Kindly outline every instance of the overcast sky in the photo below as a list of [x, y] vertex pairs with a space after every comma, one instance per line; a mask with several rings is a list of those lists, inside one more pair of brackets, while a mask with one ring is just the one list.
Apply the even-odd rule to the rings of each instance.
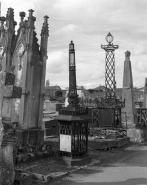
[[8, 8], [10, 7], [14, 9], [15, 20], [19, 23], [20, 20], [19, 15], [20, 11], [26, 11], [26, 17], [28, 17], [28, 10], [33, 8], [36, 19], [36, 29], [38, 38], [40, 39], [40, 34], [44, 15], [49, 15], [49, 30], [48, 51], [48, 55], [46, 75], [46, 79], [50, 79], [50, 85], [58, 85], [62, 88], [68, 87], [69, 82], [68, 77], [68, 50], [70, 41], [73, 40], [75, 45], [76, 61], [77, 85], [82, 85], [88, 88], [96, 87], [105, 83], [105, 52], [101, 48], [101, 44], [106, 44], [105, 37], [110, 31], [114, 38], [113, 44], [118, 44], [120, 48], [115, 51], [116, 82], [117, 87], [122, 87], [124, 62], [125, 56], [124, 54], [128, 49], [131, 53], [131, 60], [134, 86], [142, 87], [147, 76], [147, 0], [2, 0], [1, 2], [2, 6], [1, 11], [2, 16], [5, 16]]

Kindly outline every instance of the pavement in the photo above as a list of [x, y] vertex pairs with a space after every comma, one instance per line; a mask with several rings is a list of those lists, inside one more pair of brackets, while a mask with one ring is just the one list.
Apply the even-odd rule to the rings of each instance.
[[90, 166], [88, 166], [77, 171], [67, 174], [67, 176], [63, 176], [62, 178], [58, 178], [51, 182], [46, 183], [52, 185], [147, 185], [147, 143], [142, 143], [144, 144], [136, 144], [126, 147], [120, 152], [109, 160], [103, 161], [103, 163], [97, 163]]

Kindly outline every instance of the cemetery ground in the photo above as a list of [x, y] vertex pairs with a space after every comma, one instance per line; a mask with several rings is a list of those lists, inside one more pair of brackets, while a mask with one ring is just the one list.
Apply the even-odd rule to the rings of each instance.
[[[147, 185], [147, 162], [146, 158], [147, 154], [147, 142], [143, 143], [131, 143], [131, 142], [124, 146], [118, 148], [114, 148], [102, 150], [93, 150], [93, 147], [91, 143], [89, 145], [89, 155], [92, 159], [91, 163], [82, 167], [68, 167], [60, 163], [57, 158], [57, 153], [55, 151], [53, 156], [35, 161], [23, 163], [16, 165], [16, 169], [23, 169], [23, 173], [27, 173], [30, 175], [24, 179], [22, 184], [36, 184], [41, 185], [45, 184], [45, 185], [49, 184], [54, 185], [66, 185], [70, 184], [80, 185], [84, 184], [88, 185], [93, 184], [108, 185], [106, 184], [113, 185], [136, 185], [140, 184]], [[48, 178], [48, 182], [40, 182], [39, 180], [35, 181], [31, 174], [40, 174], [39, 178], [42, 178], [41, 174]], [[57, 151], [57, 146], [53, 149]]]

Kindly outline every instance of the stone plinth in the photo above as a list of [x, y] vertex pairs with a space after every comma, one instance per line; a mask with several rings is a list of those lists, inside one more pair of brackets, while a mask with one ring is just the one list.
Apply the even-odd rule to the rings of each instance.
[[69, 157], [63, 156], [57, 159], [59, 160], [59, 161], [64, 164], [70, 167], [73, 166], [82, 166], [91, 162], [91, 158], [88, 156], [75, 158], [75, 159]]
[[39, 144], [43, 143], [44, 139], [44, 130], [40, 129], [23, 129], [21, 130], [17, 130], [16, 133], [17, 141], [17, 145], [22, 146], [20, 145], [24, 146], [30, 144], [28, 145], [33, 145], [35, 146]]
[[127, 136], [131, 138], [129, 139], [132, 141], [139, 142], [143, 142], [147, 140], [147, 127], [143, 128], [131, 128], [127, 130]]
[[14, 168], [13, 159], [13, 155], [14, 141], [12, 140], [6, 140], [2, 142], [0, 150], [1, 163], [0, 180], [0, 184], [4, 184], [5, 185], [9, 184], [13, 184], [15, 175]]

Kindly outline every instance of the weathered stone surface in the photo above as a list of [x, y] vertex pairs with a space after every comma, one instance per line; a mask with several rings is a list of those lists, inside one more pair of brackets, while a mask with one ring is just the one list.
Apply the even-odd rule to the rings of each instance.
[[28, 143], [28, 130], [22, 130], [18, 129], [19, 130], [16, 130], [17, 144], [19, 146], [23, 145], [27, 145]]
[[130, 138], [128, 137], [123, 137], [125, 138], [121, 138], [117, 139], [117, 147], [120, 147], [125, 145], [129, 143], [130, 142]]
[[130, 142], [130, 138], [128, 137], [122, 137], [124, 138], [106, 139], [99, 139], [89, 140], [91, 148], [92, 149], [100, 149], [102, 150], [109, 149], [117, 147], [120, 147], [129, 143]]
[[5, 86], [4, 89], [4, 97], [15, 98], [21, 98], [22, 90], [22, 88], [20, 87], [15, 86], [11, 85], [7, 85], [9, 86]]
[[145, 142], [143, 141], [147, 140], [147, 127], [143, 128], [131, 128], [127, 130], [127, 136], [130, 137], [131, 142], [132, 141], [141, 142]]
[[31, 146], [35, 145], [34, 146], [38, 144], [41, 144], [43, 142], [44, 138], [44, 130], [38, 129], [18, 129], [16, 132], [17, 141], [17, 145], [23, 146], [28, 145], [33, 145]]
[[37, 140], [37, 144], [42, 144], [44, 140], [44, 130], [38, 129], [38, 135]]
[[13, 142], [3, 142], [1, 146], [1, 152], [2, 162], [1, 177], [1, 184], [5, 184], [5, 185], [9, 184], [8, 185], [13, 183], [15, 175], [14, 171], [13, 156]]
[[143, 104], [143, 108], [147, 108], [147, 78], [145, 78], [144, 92]]
[[32, 129], [28, 131], [28, 144], [33, 145], [37, 145], [38, 134], [38, 130]]
[[39, 144], [35, 146], [30, 145], [21, 147], [18, 147], [18, 151], [16, 157], [16, 162], [17, 164], [20, 163], [26, 162], [32, 160], [41, 159], [39, 158], [45, 157], [52, 156], [54, 152], [52, 148], [52, 145], [51, 144], [47, 144], [43, 143], [44, 144]]
[[133, 128], [134, 126], [134, 122], [135, 108], [134, 103], [133, 86], [132, 70], [131, 66], [130, 55], [131, 53], [128, 51], [126, 51], [125, 54], [124, 68], [123, 79], [123, 83], [122, 96], [122, 100], [126, 99], [125, 100], [125, 106], [122, 110], [122, 112], [126, 112], [127, 117], [129, 122], [132, 123]]
[[[5, 139], [5, 146], [3, 139], [3, 127], [2, 122], [3, 120], [4, 127], [8, 125], [15, 125], [12, 123], [17, 122], [19, 129], [27, 129], [23, 130], [17, 131], [17, 144], [22, 145], [29, 145], [27, 144], [36, 145], [42, 142], [44, 137], [43, 131], [35, 130], [28, 130], [31, 128], [41, 128], [42, 122], [43, 111], [44, 91], [45, 77], [47, 54], [47, 42], [49, 34], [48, 33], [48, 18], [46, 15], [44, 18], [44, 22], [41, 33], [41, 46], [38, 45], [34, 24], [36, 19], [33, 15], [33, 10], [29, 10], [29, 15], [28, 20], [24, 21], [25, 13], [23, 12], [20, 13], [21, 19], [19, 26], [19, 30], [16, 37], [15, 32], [15, 27], [16, 23], [14, 20], [14, 13], [12, 8], [9, 8], [6, 17], [7, 30], [5, 30], [4, 23], [1, 24], [2, 30], [0, 43], [4, 49], [1, 58], [2, 68], [0, 72], [0, 148], [0, 154], [2, 157], [2, 162], [4, 165], [4, 173], [0, 174], [1, 184], [6, 185], [13, 184], [14, 169], [13, 168], [13, 146], [9, 144], [8, 140]], [[4, 132], [4, 136], [10, 133], [10, 128]], [[29, 158], [28, 154], [23, 160]], [[3, 144], [1, 147], [1, 143]]]

